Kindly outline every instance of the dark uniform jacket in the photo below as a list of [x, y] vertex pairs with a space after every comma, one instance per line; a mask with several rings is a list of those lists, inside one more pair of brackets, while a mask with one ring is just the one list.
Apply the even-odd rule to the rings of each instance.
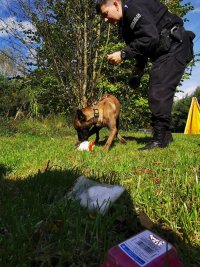
[[122, 20], [119, 25], [121, 29], [121, 33], [124, 40], [127, 46], [123, 50], [125, 51], [127, 59], [135, 58], [137, 63], [140, 67], [144, 67], [145, 64], [148, 58], [152, 58], [155, 57], [155, 53], [159, 45], [161, 31], [164, 29], [171, 29], [174, 25], [178, 25], [182, 26], [183, 22], [181, 18], [174, 14], [170, 13], [165, 5], [158, 0], [128, 0], [123, 3], [123, 16]]

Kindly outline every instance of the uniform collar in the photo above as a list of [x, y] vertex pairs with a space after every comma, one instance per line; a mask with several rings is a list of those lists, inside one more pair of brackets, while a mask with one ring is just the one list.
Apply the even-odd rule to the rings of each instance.
[[123, 19], [124, 21], [124, 2], [122, 2], [122, 18], [118, 23], [118, 27], [121, 28], [124, 24]]

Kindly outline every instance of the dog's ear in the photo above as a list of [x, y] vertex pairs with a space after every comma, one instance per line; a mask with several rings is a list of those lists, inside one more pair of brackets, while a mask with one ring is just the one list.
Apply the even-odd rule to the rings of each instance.
[[84, 114], [81, 109], [79, 109], [76, 111], [78, 119], [82, 122], [86, 121], [86, 116]]

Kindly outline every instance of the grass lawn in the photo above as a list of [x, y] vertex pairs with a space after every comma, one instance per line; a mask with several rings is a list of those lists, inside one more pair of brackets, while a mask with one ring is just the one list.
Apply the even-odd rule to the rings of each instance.
[[[149, 139], [149, 135], [129, 132], [121, 132], [128, 142], [125, 146], [116, 141], [108, 153], [103, 152], [102, 147], [108, 133], [105, 129], [101, 134], [101, 143], [95, 147], [93, 153], [74, 150], [75, 132], [69, 128], [65, 133], [18, 133], [11, 135], [0, 135], [0, 266], [5, 267], [57, 266], [78, 267], [86, 267], [99, 266], [109, 248], [121, 242], [142, 230], [147, 226], [142, 217], [144, 213], [153, 221], [152, 230], [172, 243], [176, 247], [185, 267], [200, 266], [200, 224], [199, 219], [200, 197], [200, 181], [198, 182], [200, 163], [200, 136], [194, 135], [173, 134], [175, 141], [166, 149], [158, 149], [151, 151], [137, 151]], [[105, 215], [90, 216], [86, 210], [82, 208], [78, 204], [68, 200], [66, 195], [76, 179], [82, 174], [93, 180], [105, 183], [123, 185], [126, 191]]]

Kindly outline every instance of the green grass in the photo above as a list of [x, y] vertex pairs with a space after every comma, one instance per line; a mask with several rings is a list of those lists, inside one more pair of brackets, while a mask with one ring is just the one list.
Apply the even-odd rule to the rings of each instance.
[[[175, 141], [166, 149], [158, 149], [151, 151], [137, 151], [149, 139], [149, 135], [129, 132], [122, 133], [127, 140], [127, 145], [122, 145], [116, 140], [111, 150], [107, 153], [103, 152], [102, 147], [108, 132], [102, 130], [100, 145], [95, 147], [93, 152], [81, 152], [74, 149], [74, 143], [76, 139], [75, 131], [59, 123], [52, 125], [39, 123], [35, 125], [33, 121], [16, 126], [15, 136], [12, 132], [0, 135], [0, 266], [16, 267], [47, 266], [90, 267], [99, 265], [109, 248], [130, 237], [145, 228], [139, 216], [142, 211], [153, 221], [153, 231], [173, 243], [186, 267], [199, 266], [200, 258], [200, 228], [199, 219], [200, 197], [200, 182], [197, 183], [196, 176], [200, 163], [200, 136], [194, 135], [173, 134]], [[77, 203], [67, 200], [66, 195], [76, 178], [83, 174], [93, 180], [106, 183], [123, 185], [127, 190], [104, 216], [97, 215], [92, 217]]]

